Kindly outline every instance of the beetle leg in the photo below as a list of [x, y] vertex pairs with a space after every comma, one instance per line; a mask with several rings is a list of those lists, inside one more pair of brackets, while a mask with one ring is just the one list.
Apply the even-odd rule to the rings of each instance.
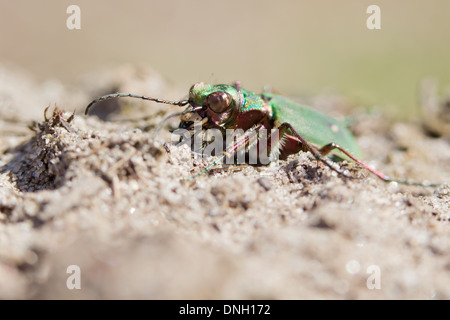
[[392, 179], [388, 176], [376, 170], [371, 168], [365, 163], [354, 156], [343, 148], [338, 145], [334, 143], [330, 143], [319, 149], [320, 154], [321, 153], [323, 157], [335, 149], [340, 151], [356, 162], [360, 164], [365, 167], [368, 171], [372, 173], [378, 177], [382, 180], [388, 182], [395, 182], [408, 185], [425, 186], [436, 187], [440, 184], [426, 184], [415, 182], [411, 182], [404, 180], [400, 180]]
[[319, 149], [319, 151], [323, 157], [324, 156], [328, 154], [332, 151], [336, 149], [340, 151], [356, 162], [360, 164], [366, 168], [366, 169], [374, 174], [384, 181], [391, 181], [391, 179], [386, 175], [371, 168], [366, 164], [362, 161], [357, 158], [343, 148], [338, 145], [334, 143], [330, 143]]
[[260, 130], [264, 129], [263, 124], [259, 124], [253, 129], [249, 130], [234, 144], [226, 149], [221, 157], [214, 161], [214, 162], [198, 173], [184, 179], [192, 179], [197, 177], [209, 171], [213, 167], [219, 163], [223, 161], [228, 157], [232, 157], [240, 150], [246, 147], [250, 148], [254, 146], [259, 140], [258, 135]]
[[[349, 176], [342, 172], [336, 169], [323, 157], [324, 155], [314, 146], [310, 143], [305, 140], [289, 123], [282, 123], [278, 128], [280, 131], [280, 139], [282, 139], [284, 135], [292, 139], [293, 138], [299, 142], [303, 146], [305, 150], [310, 151], [312, 155], [317, 159], [315, 160], [322, 162], [332, 170], [341, 175], [348, 178], [354, 178]], [[287, 134], [287, 131], [289, 131], [294, 135]]]

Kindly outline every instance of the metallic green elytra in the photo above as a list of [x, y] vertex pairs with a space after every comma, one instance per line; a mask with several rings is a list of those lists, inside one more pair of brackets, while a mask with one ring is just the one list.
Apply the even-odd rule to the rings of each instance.
[[184, 111], [168, 117], [179, 116], [181, 121], [178, 128], [192, 130], [195, 124], [200, 122], [203, 129], [218, 129], [223, 132], [228, 129], [240, 129], [246, 132], [256, 132], [256, 134], [244, 134], [242, 138], [231, 147], [227, 147], [222, 158], [214, 162], [199, 174], [206, 172], [216, 164], [228, 157], [235, 155], [237, 151], [243, 147], [260, 144], [260, 132], [271, 132], [273, 140], [268, 141], [268, 154], [277, 154], [282, 160], [301, 151], [310, 151], [316, 159], [343, 176], [348, 176], [333, 167], [326, 155], [334, 155], [341, 159], [351, 159], [357, 162], [384, 181], [393, 181], [404, 184], [424, 186], [439, 186], [435, 184], [425, 184], [393, 179], [371, 168], [360, 160], [361, 152], [352, 133], [340, 122], [331, 117], [305, 106], [300, 105], [282, 96], [268, 92], [257, 94], [241, 88], [239, 83], [232, 85], [221, 84], [213, 85], [201, 82], [193, 85], [190, 89], [188, 100], [172, 101], [126, 93], [116, 93], [100, 97], [92, 101], [86, 108], [86, 115], [91, 106], [97, 102], [118, 97], [132, 97], [161, 103], [187, 107]]
[[[299, 134], [303, 136], [306, 140], [317, 146], [323, 146], [331, 142], [338, 144], [356, 157], [361, 158], [362, 154], [352, 133], [341, 122], [308, 107], [300, 105], [282, 96], [271, 94], [264, 94], [263, 96], [268, 98], [273, 111], [273, 117], [281, 123], [288, 122], [292, 124]], [[337, 155], [342, 157], [342, 152]]]

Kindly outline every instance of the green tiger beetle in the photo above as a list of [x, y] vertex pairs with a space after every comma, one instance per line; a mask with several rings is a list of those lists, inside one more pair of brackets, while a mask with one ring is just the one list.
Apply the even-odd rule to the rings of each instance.
[[265, 130], [272, 133], [274, 128], [277, 135], [267, 146], [269, 154], [277, 153], [281, 159], [285, 159], [290, 155], [303, 151], [309, 151], [315, 158], [340, 175], [352, 178], [343, 172], [334, 168], [328, 155], [332, 155], [341, 160], [350, 159], [360, 164], [383, 181], [410, 185], [436, 187], [440, 184], [429, 184], [393, 179], [386, 175], [371, 168], [360, 159], [361, 152], [352, 133], [339, 121], [312, 109], [298, 104], [280, 95], [269, 92], [257, 94], [242, 88], [238, 82], [233, 85], [212, 85], [201, 82], [195, 84], [190, 88], [188, 100], [171, 101], [128, 93], [116, 93], [102, 96], [94, 100], [86, 107], [85, 114], [87, 115], [90, 109], [95, 103], [113, 98], [130, 97], [183, 107], [188, 106], [183, 112], [177, 113], [166, 118], [180, 117], [179, 129], [192, 129], [195, 121], [200, 121], [204, 130], [214, 128], [223, 131], [227, 129], [240, 129], [246, 132], [251, 132], [255, 134], [245, 134], [233, 145], [225, 149], [222, 156], [192, 178], [208, 171], [214, 166], [244, 147], [258, 142], [258, 132]]

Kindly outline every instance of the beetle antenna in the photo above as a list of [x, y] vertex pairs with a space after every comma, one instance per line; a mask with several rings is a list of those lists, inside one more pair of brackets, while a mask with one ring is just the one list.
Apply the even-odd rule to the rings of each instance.
[[90, 102], [86, 108], [85, 113], [85, 115], [87, 115], [91, 107], [95, 104], [101, 101], [109, 100], [110, 99], [126, 97], [135, 98], [145, 100], [154, 101], [152, 102], [167, 104], [179, 106], [184, 106], [188, 104], [190, 100], [172, 101], [171, 101], [155, 98], [150, 97], [142, 95], [138, 95], [129, 93], [112, 93], [114, 94], [110, 94], [102, 96]]

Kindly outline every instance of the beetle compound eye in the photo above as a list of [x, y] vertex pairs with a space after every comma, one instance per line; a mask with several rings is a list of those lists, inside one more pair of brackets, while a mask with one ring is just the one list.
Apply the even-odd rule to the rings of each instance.
[[232, 101], [231, 97], [228, 93], [224, 92], [216, 92], [211, 94], [207, 97], [206, 102], [207, 106], [214, 112], [217, 113], [221, 113], [226, 111], [230, 106]]

